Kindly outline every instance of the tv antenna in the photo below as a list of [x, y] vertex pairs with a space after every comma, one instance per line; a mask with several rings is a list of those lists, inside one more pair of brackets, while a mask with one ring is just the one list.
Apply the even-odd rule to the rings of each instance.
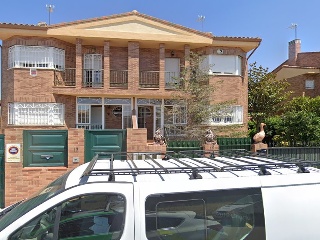
[[205, 20], [205, 16], [201, 15], [198, 15], [198, 17], [197, 21], [200, 22], [201, 22], [202, 32], [203, 30], [203, 23]]
[[289, 27], [290, 29], [294, 29], [295, 31], [295, 39], [297, 39], [297, 29], [298, 25], [296, 23], [292, 23]]
[[46, 4], [46, 7], [48, 11], [49, 15], [49, 20], [48, 25], [50, 25], [50, 21], [51, 13], [52, 13], [55, 6], [50, 4]]

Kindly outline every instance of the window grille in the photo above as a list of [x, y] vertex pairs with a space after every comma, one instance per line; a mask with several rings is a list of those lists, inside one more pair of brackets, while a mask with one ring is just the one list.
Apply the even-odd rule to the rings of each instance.
[[221, 109], [214, 114], [212, 118], [212, 123], [213, 125], [220, 124], [242, 124], [243, 122], [243, 107], [241, 106], [231, 106]]
[[33, 68], [48, 69], [52, 69], [65, 70], [65, 50], [53, 47], [39, 46], [26, 46], [16, 45], [9, 48], [8, 64], [8, 68]]
[[9, 103], [8, 114], [9, 118], [8, 119], [8, 124], [11, 125], [64, 125], [64, 119], [65, 111], [64, 104], [58, 103], [23, 103], [19, 102], [17, 103]]

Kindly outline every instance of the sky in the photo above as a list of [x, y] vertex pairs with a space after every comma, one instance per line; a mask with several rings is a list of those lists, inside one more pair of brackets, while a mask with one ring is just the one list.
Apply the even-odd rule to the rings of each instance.
[[[320, 51], [320, 33], [318, 24], [320, 23], [320, 0], [314, 0], [192, 0], [75, 0], [44, 0], [16, 1], [0, 0], [0, 23], [36, 24], [43, 21], [49, 23], [54, 24], [124, 13], [136, 10], [141, 13], [197, 30], [211, 33], [216, 36], [243, 37], [262, 38], [261, 46], [249, 57], [249, 63], [256, 62], [260, 66], [267, 68], [271, 71], [288, 58], [288, 42], [296, 38], [301, 39], [301, 52], [315, 52]], [[49, 13], [46, 5], [54, 5], [53, 12]], [[289, 28], [293, 24], [297, 25], [296, 29]], [[202, 17], [203, 21], [197, 21]]]

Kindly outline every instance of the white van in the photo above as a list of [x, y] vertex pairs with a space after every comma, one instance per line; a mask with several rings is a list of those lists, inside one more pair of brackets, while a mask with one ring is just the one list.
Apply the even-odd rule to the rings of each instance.
[[167, 153], [163, 159], [157, 154], [146, 153], [126, 155], [126, 160], [113, 160], [124, 159], [117, 154], [103, 153], [99, 154], [89, 163], [84, 164], [54, 181], [33, 197], [8, 207], [0, 212], [0, 239], [38, 239], [54, 239], [75, 240], [90, 239], [97, 240], [104, 239], [139, 240], [179, 239], [192, 240], [198, 239], [221, 240], [252, 239], [256, 240], [269, 239], [276, 240], [309, 239], [320, 239], [320, 172], [309, 162], [295, 161], [287, 162], [268, 155], [254, 155], [250, 152], [238, 151], [225, 155], [221, 152], [217, 155], [196, 151], [177, 154]]

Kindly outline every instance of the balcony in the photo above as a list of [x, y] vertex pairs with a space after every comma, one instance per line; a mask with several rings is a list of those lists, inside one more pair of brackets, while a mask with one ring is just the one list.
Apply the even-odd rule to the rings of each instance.
[[76, 124], [76, 128], [80, 129], [93, 130], [97, 130], [102, 129], [102, 125], [100, 124], [88, 124], [85, 123], [81, 124]]
[[128, 70], [110, 70], [110, 87], [124, 88], [128, 88]]
[[[83, 72], [82, 88], [104, 88], [104, 69], [84, 69]], [[54, 86], [65, 87], [76, 86], [76, 68], [67, 68], [63, 71], [57, 70], [54, 71]], [[141, 71], [139, 81], [139, 87], [145, 89], [151, 88], [155, 88], [159, 89], [160, 87], [159, 83], [160, 75], [160, 71]], [[110, 70], [110, 87], [128, 89], [128, 70]], [[175, 72], [171, 72], [165, 71], [165, 89], [175, 89], [179, 82], [179, 73]]]
[[165, 88], [168, 89], [174, 89], [178, 86], [179, 82], [179, 77], [180, 73], [176, 72], [171, 72], [165, 71]]
[[83, 78], [82, 87], [89, 88], [103, 88], [104, 84], [103, 77], [103, 69], [84, 69], [83, 72]]
[[159, 88], [159, 71], [142, 71], [140, 72], [139, 87], [142, 88]]
[[75, 76], [76, 69], [74, 68], [67, 68], [63, 71], [54, 70], [54, 86], [75, 86], [76, 83]]

